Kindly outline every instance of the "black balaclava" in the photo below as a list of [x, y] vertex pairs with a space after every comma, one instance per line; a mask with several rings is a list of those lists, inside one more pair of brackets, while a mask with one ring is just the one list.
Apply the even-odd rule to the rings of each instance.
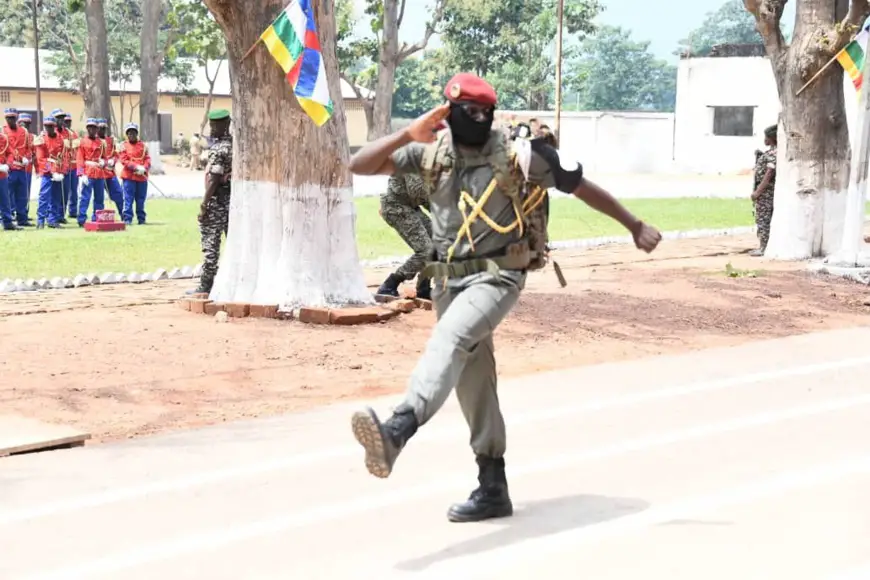
[[448, 120], [453, 138], [457, 144], [472, 147], [482, 147], [489, 139], [494, 119], [494, 108], [490, 110], [485, 120], [478, 120], [467, 113], [460, 103], [451, 102]]

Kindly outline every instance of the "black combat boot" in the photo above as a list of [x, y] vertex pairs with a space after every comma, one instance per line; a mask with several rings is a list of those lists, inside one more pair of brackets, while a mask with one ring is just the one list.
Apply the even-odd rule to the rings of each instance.
[[376, 294], [381, 295], [398, 297], [399, 293], [398, 289], [400, 285], [404, 280], [403, 278], [394, 273], [391, 273], [378, 289]]
[[365, 450], [365, 464], [369, 472], [376, 477], [383, 478], [388, 477], [399, 454], [407, 442], [416, 432], [418, 428], [418, 423], [412, 407], [402, 405], [394, 411], [393, 415], [382, 424], [375, 413], [371, 408], [355, 413], [352, 418], [352, 429], [355, 437]]
[[493, 518], [509, 517], [513, 514], [512, 503], [509, 496], [506, 478], [504, 458], [494, 458], [477, 455], [476, 460], [479, 467], [479, 474], [478, 479], [480, 486], [472, 492], [466, 502], [452, 505], [448, 512], [448, 519], [453, 522], [475, 522]]
[[428, 278], [418, 278], [416, 290], [416, 297], [422, 299], [431, 301], [431, 280]]
[[185, 293], [188, 295], [199, 294], [210, 294], [214, 282], [214, 278], [203, 276], [200, 277], [200, 282], [197, 288], [193, 290], [189, 290]]

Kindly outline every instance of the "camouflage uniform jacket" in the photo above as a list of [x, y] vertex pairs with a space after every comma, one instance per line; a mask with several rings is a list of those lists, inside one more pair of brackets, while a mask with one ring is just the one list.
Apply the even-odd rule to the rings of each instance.
[[400, 205], [415, 209], [422, 207], [429, 209], [429, 193], [422, 178], [417, 175], [409, 174], [407, 175], [397, 175], [391, 176], [388, 182], [387, 190], [382, 196], [382, 203], [386, 205]]
[[760, 198], [767, 197], [772, 197], [774, 191], [776, 179], [776, 166], [777, 148], [773, 146], [759, 155], [756, 160], [754, 176], [754, 189], [756, 189], [763, 179], [768, 169], [772, 169], [774, 173], [767, 188], [761, 194]]
[[[211, 146], [208, 153], [208, 161], [205, 173], [217, 176], [221, 176], [226, 175], [231, 172], [233, 159], [233, 141], [231, 135], [226, 135], [215, 140]], [[230, 189], [230, 182], [220, 184], [219, 189]]]

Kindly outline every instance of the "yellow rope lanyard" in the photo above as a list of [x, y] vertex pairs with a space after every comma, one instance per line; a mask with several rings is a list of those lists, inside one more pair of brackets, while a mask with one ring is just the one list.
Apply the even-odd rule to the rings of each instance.
[[[142, 151], [142, 155], [140, 158], [136, 158], [131, 155], [131, 160], [137, 162], [144, 162], [145, 157], [147, 152], [147, 150], [143, 143]], [[125, 140], [125, 145], [129, 145], [133, 146], [134, 144], [129, 141], [130, 140]]]
[[[522, 237], [524, 230], [525, 219], [543, 202], [547, 195], [547, 190], [535, 185], [531, 187], [529, 194], [523, 202], [521, 210], [516, 199], [512, 198], [512, 203], [516, 218], [514, 222], [507, 226], [501, 226], [482, 210], [485, 205], [498, 186], [498, 181], [494, 176], [478, 201], [467, 192], [462, 189], [457, 207], [463, 215], [463, 223], [458, 232], [457, 238], [448, 250], [447, 255], [447, 264], [451, 261], [457, 247], [463, 236], [467, 237], [473, 252], [474, 244], [471, 234], [471, 226], [479, 219], [483, 220], [490, 228], [500, 234], [507, 234], [518, 228]], [[514, 165], [518, 166], [518, 161], [514, 158]], [[466, 213], [470, 206], [471, 214]]]

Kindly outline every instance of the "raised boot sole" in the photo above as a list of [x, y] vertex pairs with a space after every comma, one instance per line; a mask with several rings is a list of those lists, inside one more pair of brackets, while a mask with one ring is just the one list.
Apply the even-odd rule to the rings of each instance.
[[512, 503], [504, 505], [491, 505], [476, 512], [464, 512], [451, 508], [448, 512], [447, 517], [450, 522], [459, 523], [471, 523], [500, 518], [511, 517], [513, 514]]
[[377, 478], [386, 478], [391, 474], [392, 465], [387, 456], [386, 444], [379, 422], [372, 409], [365, 411], [357, 411], [352, 417], [352, 428], [354, 436], [359, 443], [365, 450], [365, 464], [368, 471]]

